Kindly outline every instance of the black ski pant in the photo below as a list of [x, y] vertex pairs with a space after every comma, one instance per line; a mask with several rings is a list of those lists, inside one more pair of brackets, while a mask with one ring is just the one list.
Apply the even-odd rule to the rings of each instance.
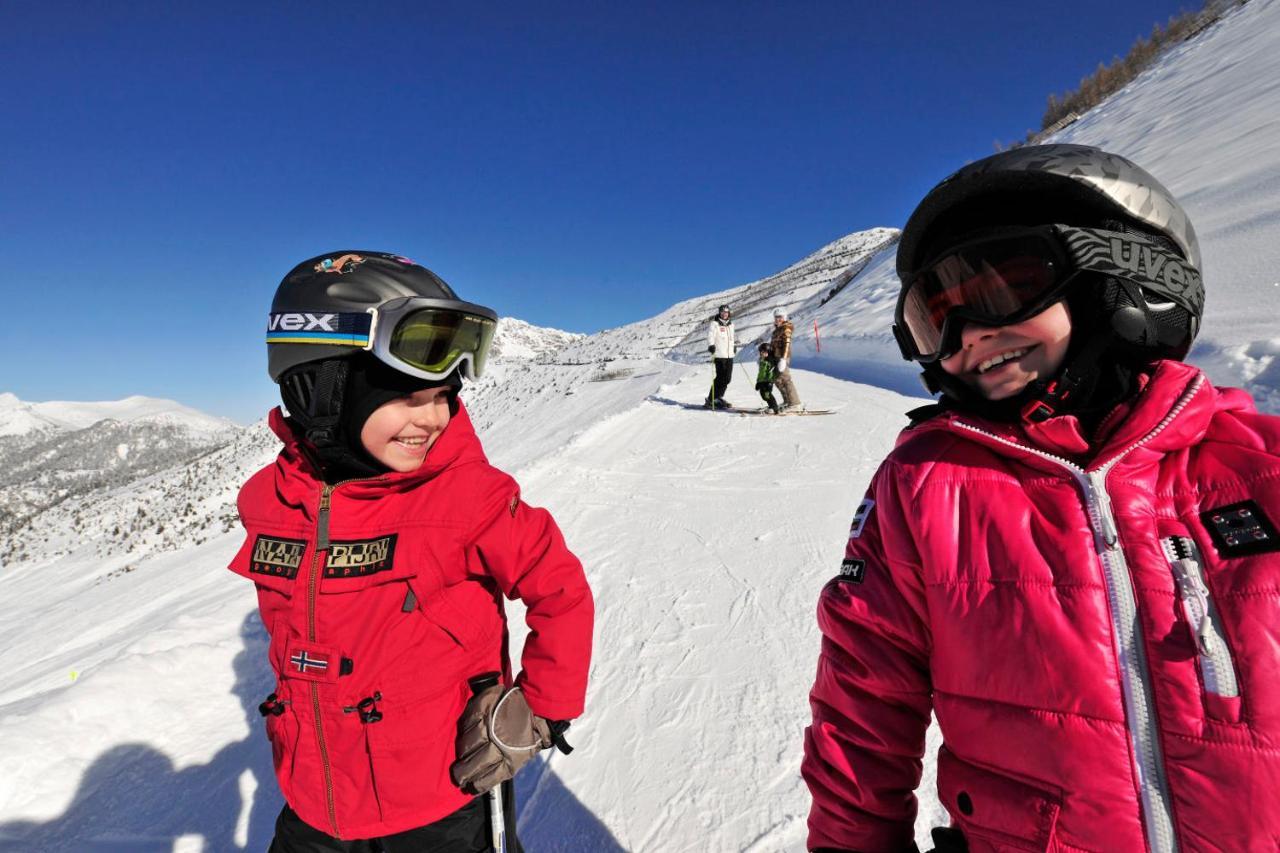
[[[457, 811], [431, 824], [385, 837], [361, 840], [339, 840], [305, 823], [286, 805], [276, 820], [275, 835], [268, 853], [490, 853], [492, 846], [487, 796], [479, 796]], [[514, 853], [524, 853], [514, 835], [514, 798], [509, 798], [503, 808], [509, 808], [507, 826], [507, 848]]]
[[771, 410], [775, 412], [779, 411], [779, 405], [773, 393], [773, 383], [761, 381], [757, 383], [755, 387], [761, 397]]
[[715, 374], [712, 397], [715, 401], [721, 399], [731, 380], [733, 372], [734, 358], [714, 358]]

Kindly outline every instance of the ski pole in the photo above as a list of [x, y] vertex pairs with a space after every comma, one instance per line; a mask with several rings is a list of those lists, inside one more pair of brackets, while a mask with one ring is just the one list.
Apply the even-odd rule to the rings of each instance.
[[[486, 795], [488, 800], [491, 838], [493, 853], [507, 853], [505, 838], [506, 834], [501, 785], [496, 785], [488, 791]], [[488, 672], [472, 677], [468, 681], [473, 696], [478, 695], [490, 687], [500, 684], [500, 675], [496, 672]]]

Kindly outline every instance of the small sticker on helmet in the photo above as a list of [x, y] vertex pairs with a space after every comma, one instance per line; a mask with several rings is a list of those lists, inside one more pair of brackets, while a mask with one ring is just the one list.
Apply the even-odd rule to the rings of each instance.
[[314, 271], [320, 273], [331, 273], [344, 274], [351, 271], [356, 267], [365, 262], [365, 258], [357, 254], [348, 253], [335, 258], [327, 258], [314, 265]]

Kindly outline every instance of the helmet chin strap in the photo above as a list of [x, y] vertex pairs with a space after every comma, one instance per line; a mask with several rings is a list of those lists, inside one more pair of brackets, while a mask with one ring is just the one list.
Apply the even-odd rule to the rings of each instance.
[[1026, 423], [1040, 423], [1056, 415], [1065, 413], [1086, 403], [1086, 399], [1097, 385], [1100, 373], [1099, 359], [1115, 340], [1111, 333], [1093, 335], [1069, 360], [1056, 377], [1048, 380], [1035, 380], [1014, 399], [1021, 402], [1018, 413], [1021, 420]]

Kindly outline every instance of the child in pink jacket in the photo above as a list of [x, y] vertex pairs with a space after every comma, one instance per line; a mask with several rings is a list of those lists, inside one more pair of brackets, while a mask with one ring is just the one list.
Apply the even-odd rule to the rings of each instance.
[[856, 510], [842, 567], [822, 591], [817, 615], [823, 636], [802, 771], [814, 799], [809, 819], [811, 850], [913, 851], [916, 797], [930, 711], [936, 716], [944, 741], [937, 757], [938, 793], [953, 826], [933, 831], [938, 850], [1114, 851], [1275, 850], [1280, 835], [1280, 419], [1257, 413], [1247, 393], [1213, 387], [1199, 370], [1183, 363], [1204, 315], [1199, 250], [1193, 227], [1175, 198], [1147, 172], [1124, 158], [1082, 145], [1016, 148], [964, 167], [930, 191], [907, 223], [897, 252], [901, 291], [893, 329], [905, 357], [919, 362], [938, 404], [916, 412]]

